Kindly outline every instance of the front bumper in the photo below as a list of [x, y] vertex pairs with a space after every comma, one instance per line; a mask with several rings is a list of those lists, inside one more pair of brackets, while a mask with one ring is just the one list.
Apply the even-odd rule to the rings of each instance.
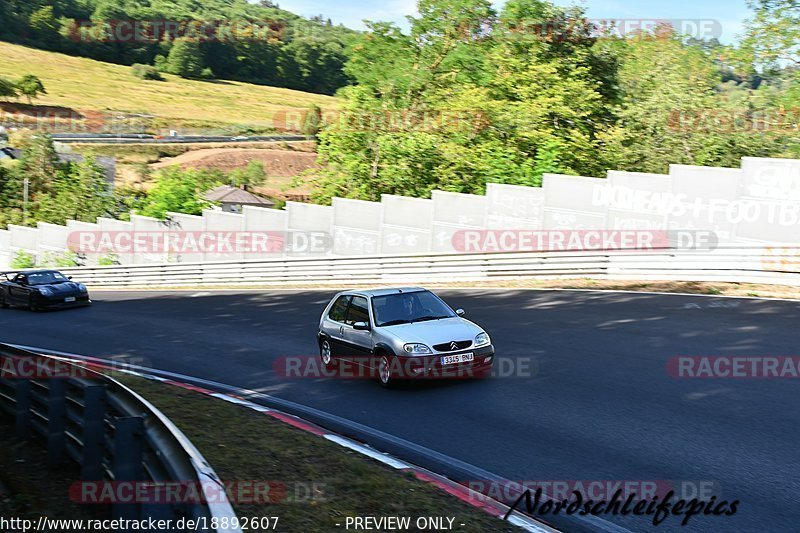
[[[440, 353], [423, 356], [395, 356], [391, 362], [391, 378], [396, 379], [472, 379], [486, 376], [490, 373], [494, 363], [495, 350], [493, 345], [488, 345], [480, 348], [467, 349], [449, 353]], [[442, 364], [442, 358], [446, 356], [459, 355], [473, 352], [474, 356], [473, 361], [446, 365]]]
[[[34, 302], [39, 309], [62, 309], [89, 306], [92, 302], [88, 294], [80, 294], [72, 296], [66, 295], [61, 295], [46, 297], [39, 295], [36, 297]], [[75, 302], [66, 302], [66, 298], [75, 297]]]

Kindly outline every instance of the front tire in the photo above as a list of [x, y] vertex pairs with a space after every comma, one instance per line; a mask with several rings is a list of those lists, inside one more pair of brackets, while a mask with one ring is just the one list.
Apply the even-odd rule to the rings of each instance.
[[395, 381], [391, 375], [391, 366], [389, 358], [387, 355], [382, 355], [378, 367], [378, 375], [379, 381], [382, 387], [387, 388], [391, 388], [395, 385]]
[[35, 302], [35, 300], [33, 295], [32, 294], [29, 298], [28, 309], [33, 312], [37, 312], [41, 309], [39, 307]]
[[5, 295], [1, 294], [0, 295], [0, 308], [5, 309], [7, 309], [11, 306], [7, 303]]
[[320, 343], [320, 356], [323, 366], [328, 370], [333, 370], [336, 366], [336, 361], [333, 355], [331, 346], [329, 340], [325, 339]]

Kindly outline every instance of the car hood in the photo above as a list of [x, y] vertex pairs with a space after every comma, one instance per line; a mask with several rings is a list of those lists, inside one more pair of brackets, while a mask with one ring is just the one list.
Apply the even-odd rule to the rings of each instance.
[[67, 295], [81, 292], [77, 283], [73, 282], [67, 282], [65, 283], [59, 283], [43, 285], [35, 285], [34, 288], [38, 290], [44, 288], [48, 289], [55, 294], [60, 295]]
[[429, 346], [456, 341], [474, 340], [477, 335], [483, 331], [479, 326], [465, 319], [458, 317], [445, 319], [398, 325], [381, 328], [383, 332], [394, 336], [403, 343], [421, 343]]

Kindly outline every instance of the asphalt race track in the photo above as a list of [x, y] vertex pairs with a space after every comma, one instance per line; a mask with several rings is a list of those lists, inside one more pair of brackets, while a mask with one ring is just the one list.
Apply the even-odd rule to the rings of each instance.
[[799, 355], [800, 302], [642, 294], [541, 291], [440, 291], [453, 308], [465, 308], [468, 317], [487, 329], [498, 351], [499, 365], [517, 369], [519, 374], [482, 381], [428, 383], [386, 391], [373, 381], [330, 379], [285, 379], [273, 373], [273, 363], [282, 356], [318, 355], [315, 336], [319, 314], [332, 292], [168, 293], [96, 292], [92, 308], [36, 314], [21, 310], [0, 310], [1, 341], [100, 357], [124, 356], [139, 364], [249, 388], [324, 410], [406, 439], [514, 480], [643, 480], [712, 482], [723, 498], [742, 502], [735, 517], [694, 517], [685, 529], [672, 517], [655, 529], [648, 518], [606, 518], [632, 531], [719, 531], [776, 532], [797, 531], [800, 515], [800, 411], [797, 407], [800, 379], [674, 379], [667, 371], [667, 360], [678, 355]]

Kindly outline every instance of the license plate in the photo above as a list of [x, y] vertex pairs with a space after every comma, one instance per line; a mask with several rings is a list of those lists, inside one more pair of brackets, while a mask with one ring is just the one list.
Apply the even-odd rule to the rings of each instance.
[[71, 303], [76, 301], [76, 298], [74, 297], [68, 297], [63, 300], [67, 303]]
[[474, 361], [474, 353], [465, 353], [456, 355], [444, 356], [440, 359], [443, 365], [449, 365]]

